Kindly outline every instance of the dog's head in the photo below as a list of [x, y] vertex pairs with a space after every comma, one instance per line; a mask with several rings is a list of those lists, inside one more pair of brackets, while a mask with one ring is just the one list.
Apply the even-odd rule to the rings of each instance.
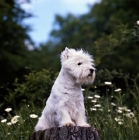
[[85, 84], [92, 83], [94, 80], [95, 76], [95, 72], [94, 61], [91, 55], [90, 55], [86, 52], [81, 49], [82, 50], [78, 50], [65, 48], [65, 49], [61, 54], [61, 63], [63, 68], [72, 75], [75, 79], [76, 83]]

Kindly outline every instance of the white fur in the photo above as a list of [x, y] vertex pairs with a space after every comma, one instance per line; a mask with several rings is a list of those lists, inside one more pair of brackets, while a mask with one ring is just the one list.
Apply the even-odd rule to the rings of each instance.
[[[60, 72], [52, 88], [51, 93], [46, 103], [46, 105], [38, 122], [36, 126], [35, 125], [35, 130], [37, 131], [59, 126], [59, 127], [66, 126], [75, 126], [73, 125], [88, 127], [89, 125], [86, 121], [85, 113], [84, 100], [81, 88], [82, 83], [83, 84], [88, 84], [93, 82], [95, 77], [95, 67], [94, 69], [93, 59], [90, 55], [82, 50], [78, 50], [65, 48], [65, 49], [61, 54], [61, 61], [62, 67]], [[91, 70], [94, 70], [92, 73]]]

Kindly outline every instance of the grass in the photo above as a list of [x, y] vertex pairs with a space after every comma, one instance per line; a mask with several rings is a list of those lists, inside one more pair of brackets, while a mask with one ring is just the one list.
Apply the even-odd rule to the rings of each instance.
[[[21, 111], [15, 112], [17, 111], [12, 111], [12, 110], [7, 112], [8, 114], [7, 118], [5, 119], [4, 117], [1, 121], [0, 126], [0, 130], [3, 130], [1, 131], [0, 132], [0, 140], [28, 140], [30, 134], [34, 131], [34, 127], [37, 122], [38, 115], [35, 114], [39, 114], [38, 113], [34, 107], [35, 106], [26, 105], [24, 106], [19, 110]], [[9, 109], [11, 108], [7, 108], [7, 110]], [[13, 116], [10, 114], [14, 114]]]
[[[128, 106], [128, 102], [125, 102], [126, 96], [126, 94], [123, 94], [121, 89], [116, 89], [112, 91], [111, 95], [107, 96], [107, 94], [104, 96], [100, 97], [97, 93], [91, 92], [86, 92], [85, 94], [89, 93], [85, 100], [86, 101], [85, 103], [87, 108], [87, 112], [90, 124], [99, 130], [101, 139], [104, 140], [138, 140], [139, 138], [139, 112], [138, 114], [139, 110], [138, 106], [137, 108], [130, 109]], [[139, 103], [134, 102], [135, 105], [134, 106]], [[136, 101], [137, 101], [137, 99], [133, 100]]]
[[[113, 89], [111, 95], [108, 95], [107, 90], [105, 96], [100, 96], [98, 91], [92, 92], [91, 92], [87, 90], [84, 91], [85, 100], [86, 112], [88, 119], [88, 120], [92, 127], [94, 127], [99, 130], [100, 136], [102, 140], [138, 140], [139, 138], [139, 107], [135, 105], [138, 104], [138, 97], [134, 91], [130, 92], [134, 94], [133, 98], [135, 98], [134, 107], [132, 109], [128, 107], [129, 102], [125, 102], [126, 96], [129, 94], [123, 94], [121, 89]], [[0, 127], [0, 140], [28, 140], [30, 134], [34, 131], [34, 127], [37, 122], [38, 118], [40, 115], [42, 108], [38, 108], [36, 107], [32, 104], [33, 105], [24, 105], [19, 111], [15, 111], [10, 108], [8, 108], [4, 111], [8, 114], [6, 118], [1, 118]], [[106, 86], [111, 86], [111, 83], [105, 83], [109, 85]]]

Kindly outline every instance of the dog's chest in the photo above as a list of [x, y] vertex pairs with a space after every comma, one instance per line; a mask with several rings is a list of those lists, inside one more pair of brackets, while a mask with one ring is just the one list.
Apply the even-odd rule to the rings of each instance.
[[83, 98], [82, 93], [78, 94], [79, 93], [76, 93], [72, 94], [68, 94], [68, 99], [65, 103], [65, 105], [68, 109], [71, 115], [72, 114], [77, 114], [79, 111], [79, 109], [83, 103]]

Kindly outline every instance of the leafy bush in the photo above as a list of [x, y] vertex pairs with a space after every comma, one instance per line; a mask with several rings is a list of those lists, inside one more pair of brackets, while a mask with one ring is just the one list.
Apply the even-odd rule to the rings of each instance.
[[54, 72], [49, 70], [43, 69], [42, 71], [36, 72], [34, 71], [29, 74], [24, 76], [25, 77], [25, 81], [23, 83], [19, 83], [17, 78], [14, 83], [15, 88], [14, 91], [9, 90], [9, 94], [5, 96], [5, 101], [3, 102], [7, 104], [5, 105], [4, 103], [5, 107], [6, 105], [11, 107], [14, 108], [20, 107], [23, 103], [30, 104], [34, 103], [35, 104], [42, 107], [44, 104], [50, 93], [51, 89], [52, 86], [55, 78], [55, 76]]

